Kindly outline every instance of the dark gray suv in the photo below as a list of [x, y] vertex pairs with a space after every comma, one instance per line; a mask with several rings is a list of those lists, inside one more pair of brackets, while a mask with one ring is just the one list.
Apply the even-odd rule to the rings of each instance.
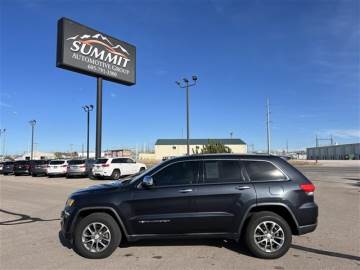
[[66, 238], [72, 240], [75, 251], [86, 258], [103, 258], [109, 256], [119, 245], [121, 240], [125, 238], [128, 242], [150, 238], [167, 238], [202, 237], [232, 239], [244, 241], [253, 255], [262, 258], [277, 258], [285, 254], [291, 245], [292, 235], [300, 235], [314, 231], [317, 225], [318, 208], [314, 201], [314, 186], [305, 176], [283, 159], [273, 156], [217, 154], [215, 155], [195, 155], [170, 159], [125, 181], [91, 187], [74, 193], [68, 199], [61, 217], [62, 232]]

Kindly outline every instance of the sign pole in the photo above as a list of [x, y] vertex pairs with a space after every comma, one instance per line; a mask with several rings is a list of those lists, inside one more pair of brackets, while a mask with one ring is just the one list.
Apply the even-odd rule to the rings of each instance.
[[99, 158], [101, 158], [101, 147], [102, 123], [102, 77], [97, 77], [97, 93], [96, 112], [96, 146], [95, 155], [96, 159]]

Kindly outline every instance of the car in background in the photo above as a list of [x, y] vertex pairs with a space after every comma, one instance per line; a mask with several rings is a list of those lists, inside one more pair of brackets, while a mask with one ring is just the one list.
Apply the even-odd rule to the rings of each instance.
[[65, 176], [67, 173], [68, 160], [51, 160], [48, 165], [47, 168], [47, 173], [48, 177], [57, 176]]
[[3, 167], [3, 173], [4, 175], [13, 174], [14, 170], [14, 162], [12, 161], [6, 161], [8, 162], [4, 162]]
[[15, 176], [24, 175], [30, 175], [31, 173], [31, 167], [30, 160], [18, 160], [20, 161], [15, 161], [14, 166], [14, 174]]
[[73, 159], [75, 160], [70, 160], [68, 161], [67, 172], [66, 176], [69, 178], [69, 177], [80, 176], [89, 176], [91, 173], [92, 167], [95, 162], [95, 160], [90, 160], [92, 159], [87, 160], [83, 159]]
[[31, 163], [31, 175], [34, 177], [41, 175], [46, 175], [47, 173], [47, 169], [49, 161], [47, 160], [33, 160]]
[[2, 161], [0, 164], [0, 174], [4, 173], [3, 172], [3, 167], [4, 163]]
[[130, 158], [122, 157], [120, 158], [101, 158], [97, 159], [93, 167], [92, 172], [93, 176], [97, 178], [110, 178], [114, 180], [118, 180], [122, 176], [128, 175], [132, 175], [146, 170], [146, 164], [139, 163]]

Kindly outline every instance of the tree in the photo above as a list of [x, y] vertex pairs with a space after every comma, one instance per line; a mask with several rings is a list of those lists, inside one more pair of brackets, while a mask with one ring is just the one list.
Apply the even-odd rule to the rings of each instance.
[[[215, 140], [209, 140], [207, 145], [204, 145], [201, 151], [202, 154], [215, 153], [231, 153], [231, 149], [230, 148], [219, 141]], [[194, 151], [193, 150], [194, 154], [198, 154], [198, 150]]]

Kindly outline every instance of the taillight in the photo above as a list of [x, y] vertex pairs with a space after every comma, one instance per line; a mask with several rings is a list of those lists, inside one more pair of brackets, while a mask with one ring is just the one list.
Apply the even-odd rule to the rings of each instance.
[[111, 165], [107, 164], [102, 164], [102, 167], [109, 167]]
[[312, 184], [300, 184], [300, 188], [306, 193], [309, 194], [314, 192], [315, 190], [315, 186]]

